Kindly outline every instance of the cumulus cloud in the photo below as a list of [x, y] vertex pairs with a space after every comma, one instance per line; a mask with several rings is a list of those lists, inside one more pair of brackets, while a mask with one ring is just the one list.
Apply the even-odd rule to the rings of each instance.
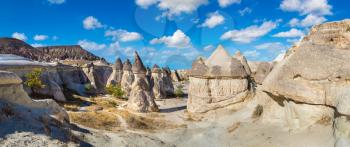
[[261, 50], [267, 50], [275, 52], [275, 51], [279, 51], [286, 50], [287, 48], [286, 46], [279, 42], [268, 42], [270, 43], [265, 43], [255, 46], [256, 49]]
[[104, 44], [99, 44], [93, 41], [85, 40], [79, 40], [78, 43], [81, 47], [90, 51], [95, 51], [105, 49], [107, 46]]
[[222, 40], [231, 40], [235, 42], [244, 43], [249, 43], [254, 40], [265, 35], [278, 26], [277, 22], [270, 21], [266, 21], [264, 22], [260, 26], [256, 25], [253, 25], [243, 29], [239, 30], [231, 30], [227, 32], [224, 33], [221, 37]]
[[119, 40], [123, 42], [127, 42], [141, 40], [143, 38], [142, 35], [136, 32], [129, 32], [125, 30], [120, 29], [118, 30], [108, 30], [105, 32], [105, 36], [108, 37], [112, 37], [113, 40]]
[[135, 0], [135, 3], [139, 6], [145, 9], [146, 9], [150, 6], [155, 4], [160, 0]]
[[164, 36], [160, 38], [151, 39], [150, 44], [164, 44], [168, 47], [179, 48], [187, 48], [191, 47], [191, 39], [185, 34], [180, 30], [178, 30], [171, 36]]
[[219, 6], [225, 8], [223, 7], [227, 7], [233, 4], [238, 4], [242, 1], [240, 0], [218, 0]]
[[35, 41], [43, 41], [48, 39], [50, 37], [46, 35], [35, 35], [34, 38]]
[[214, 49], [215, 47], [212, 45], [208, 45], [204, 47], [203, 50], [206, 51], [210, 51]]
[[273, 36], [273, 37], [288, 38], [292, 38], [304, 36], [304, 35], [303, 31], [293, 28], [291, 30], [284, 32], [280, 32], [274, 35]]
[[248, 7], [246, 7], [243, 9], [238, 11], [241, 16], [243, 16], [252, 12], [252, 9]]
[[43, 47], [47, 45], [44, 44], [36, 43], [32, 43], [34, 44], [31, 44], [31, 46], [36, 47]]
[[54, 4], [62, 4], [66, 1], [64, 0], [48, 0], [49, 3]]
[[224, 15], [223, 17], [221, 14], [220, 15], [218, 11], [217, 11], [213, 13], [209, 13], [205, 21], [201, 26], [204, 27], [213, 28], [224, 23], [225, 21]]
[[187, 14], [191, 13], [196, 10], [202, 5], [204, 5], [208, 3], [208, 0], [136, 0], [135, 3], [142, 8], [147, 8], [152, 5], [157, 5], [158, 8], [163, 11], [163, 14], [160, 16], [166, 16], [170, 18], [174, 16], [178, 16], [182, 14], [183, 13], [187, 13]]
[[83, 21], [83, 25], [85, 29], [89, 30], [93, 30], [98, 28], [102, 28], [103, 26], [101, 22], [98, 22], [100, 21], [96, 18], [92, 16], [90, 16], [86, 17]]
[[20, 40], [25, 41], [27, 40], [27, 36], [23, 33], [15, 32], [12, 34], [12, 38], [15, 38]]
[[292, 18], [288, 23], [291, 27], [295, 27], [299, 25], [300, 21], [300, 20], [296, 18]]
[[289, 25], [292, 27], [298, 26], [299, 27], [309, 27], [311, 26], [320, 24], [328, 20], [325, 17], [311, 14], [310, 14], [308, 15], [304, 18], [305, 19], [300, 20], [296, 18], [294, 18], [289, 21]]
[[260, 54], [257, 50], [249, 50], [244, 52], [243, 51], [243, 55], [249, 58], [255, 58], [261, 55]]
[[332, 6], [328, 4], [328, 0], [283, 0], [281, 4], [280, 3], [280, 7], [283, 11], [294, 12], [298, 12], [302, 15], [312, 14], [317, 15], [330, 15], [333, 13], [331, 12]]

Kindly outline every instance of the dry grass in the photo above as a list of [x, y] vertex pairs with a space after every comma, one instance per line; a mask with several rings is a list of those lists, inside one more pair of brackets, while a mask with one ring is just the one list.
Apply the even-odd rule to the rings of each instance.
[[107, 112], [69, 112], [69, 116], [71, 121], [75, 123], [80, 124], [84, 126], [96, 129], [100, 129], [109, 131], [113, 131], [118, 129], [120, 125], [120, 123], [115, 115], [111, 114]]
[[238, 123], [235, 123], [227, 129], [228, 131], [228, 133], [232, 133], [233, 132], [238, 128], [239, 128], [240, 124], [240, 122], [236, 122]]
[[316, 122], [316, 123], [327, 126], [332, 124], [332, 118], [329, 116], [323, 116], [321, 119]]
[[261, 116], [263, 112], [263, 106], [261, 105], [257, 105], [255, 108], [255, 109], [252, 115], [252, 118], [257, 118]]

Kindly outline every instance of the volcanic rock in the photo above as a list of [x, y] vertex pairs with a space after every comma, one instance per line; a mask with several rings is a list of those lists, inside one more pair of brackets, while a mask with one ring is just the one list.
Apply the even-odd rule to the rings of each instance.
[[112, 67], [113, 71], [107, 82], [107, 86], [112, 85], [121, 85], [121, 83], [123, 72], [123, 66], [122, 62], [120, 58], [118, 58], [115, 63]]
[[130, 95], [131, 87], [132, 83], [133, 83], [135, 78], [134, 75], [131, 70], [132, 66], [128, 58], [124, 63], [123, 66], [123, 73], [121, 83], [121, 87], [124, 92], [125, 92], [125, 96], [129, 96]]
[[152, 72], [151, 83], [154, 95], [156, 99], [161, 99], [166, 98], [166, 94], [164, 82], [162, 76], [162, 72], [159, 66], [155, 64], [153, 67]]

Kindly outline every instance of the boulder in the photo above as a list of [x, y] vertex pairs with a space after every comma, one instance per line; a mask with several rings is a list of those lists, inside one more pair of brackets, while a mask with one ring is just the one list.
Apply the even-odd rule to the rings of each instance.
[[112, 67], [113, 71], [111, 75], [108, 79], [107, 84], [107, 86], [112, 85], [121, 85], [121, 83], [123, 72], [123, 65], [120, 58], [118, 58], [115, 63]]
[[123, 67], [123, 73], [121, 83], [121, 87], [124, 92], [125, 92], [125, 96], [129, 96], [130, 94], [132, 84], [134, 81], [134, 75], [131, 70], [132, 66], [129, 60], [128, 59], [124, 62]]
[[148, 82], [146, 78], [146, 69], [143, 64], [142, 61], [137, 52], [134, 53], [135, 58], [135, 62], [132, 66], [132, 70], [135, 76], [135, 80], [132, 85], [130, 94], [127, 105], [127, 108], [134, 111], [141, 112], [154, 112], [159, 111], [158, 107], [155, 102], [154, 100], [155, 98], [149, 83]]
[[152, 72], [151, 82], [151, 86], [153, 90], [154, 95], [156, 99], [161, 99], [166, 98], [166, 92], [164, 82], [162, 76], [162, 72], [159, 66], [155, 64], [153, 67]]
[[224, 48], [220, 44], [218, 47], [207, 60], [200, 58], [193, 62], [192, 68], [189, 72], [189, 96], [187, 104], [187, 108], [188, 112], [193, 113], [204, 113], [213, 110], [226, 107], [227, 106], [243, 102], [249, 93], [248, 87], [249, 83], [247, 77], [248, 75], [244, 67], [240, 61], [230, 56]]
[[[349, 146], [350, 139], [349, 134], [349, 127], [342, 127], [349, 122], [350, 108], [348, 104], [350, 101], [350, 86], [349, 82], [350, 78], [350, 49], [350, 20], [343, 20], [345, 21], [332, 22], [314, 26], [306, 37], [296, 46], [289, 49], [284, 59], [276, 64], [274, 68], [271, 72], [265, 79], [263, 83], [263, 90], [270, 94], [278, 101], [289, 101], [293, 102], [295, 106], [302, 105], [307, 105], [314, 108], [327, 107], [338, 113], [332, 119], [336, 120], [335, 125], [335, 132], [337, 141], [336, 146]], [[301, 115], [316, 115], [314, 109], [306, 109]], [[320, 114], [315, 117], [309, 118], [314, 120], [319, 118], [324, 114]], [[293, 112], [286, 110], [288, 115]], [[343, 118], [347, 117], [347, 121]]]

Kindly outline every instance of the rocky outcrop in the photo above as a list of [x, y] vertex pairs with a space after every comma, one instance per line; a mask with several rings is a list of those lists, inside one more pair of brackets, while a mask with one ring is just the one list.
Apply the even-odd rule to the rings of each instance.
[[47, 55], [31, 46], [23, 41], [21, 40], [16, 39], [12, 38], [0, 38], [0, 54], [11, 54], [20, 56], [28, 58], [34, 60], [40, 61], [45, 60], [50, 57], [47, 56]]
[[174, 86], [172, 82], [171, 75], [171, 71], [169, 67], [165, 67], [161, 69], [162, 73], [162, 79], [164, 86], [165, 91], [167, 96], [171, 96], [174, 95]]
[[128, 58], [124, 63], [123, 66], [123, 73], [121, 83], [121, 87], [124, 92], [125, 92], [125, 96], [128, 97], [130, 94], [132, 83], [133, 83], [135, 78], [134, 75], [131, 70], [132, 66]]
[[154, 95], [156, 99], [162, 99], [167, 97], [164, 83], [162, 76], [162, 72], [159, 66], [158, 65], [154, 65], [152, 70], [151, 85], [151, 86], [153, 90]]
[[50, 57], [47, 61], [60, 60], [84, 60], [91, 61], [100, 60], [104, 60], [104, 59], [94, 55], [91, 53], [83, 49], [81, 46], [77, 45], [73, 45], [69, 46], [53, 46], [41, 47], [37, 47], [37, 51], [38, 50], [47, 55]]
[[146, 69], [143, 64], [142, 61], [136, 51], [135, 54], [135, 62], [132, 66], [132, 72], [133, 72], [135, 76], [135, 80], [132, 85], [130, 96], [128, 100], [127, 108], [134, 111], [141, 112], [154, 112], [159, 111], [158, 107], [155, 102], [154, 100], [155, 98], [149, 83], [147, 82], [146, 75]]
[[[300, 122], [307, 121], [311, 124], [325, 117], [331, 118], [335, 124], [336, 146], [350, 146], [349, 127], [346, 126], [349, 124], [350, 108], [348, 104], [350, 101], [350, 63], [350, 59], [350, 19], [338, 22], [333, 22], [314, 26], [306, 37], [296, 46], [288, 50], [287, 54], [283, 60], [279, 62], [265, 79], [263, 83], [263, 89], [275, 99], [280, 102], [286, 117], [290, 118], [290, 123], [293, 128], [305, 127], [305, 124], [300, 124]], [[275, 118], [264, 111], [265, 118], [269, 120]], [[331, 114], [336, 111], [334, 118]], [[304, 105], [308, 108], [301, 109]]]
[[235, 58], [240, 61], [242, 65], [243, 65], [245, 70], [248, 75], [251, 75], [251, 70], [249, 66], [246, 58], [244, 58], [246, 57], [242, 55], [240, 51], [237, 51], [234, 57]]
[[175, 71], [171, 71], [171, 77], [172, 81], [177, 82], [181, 81], [180, 77], [177, 71], [178, 70], [173, 70]]
[[101, 94], [105, 93], [105, 88], [107, 84], [108, 79], [110, 76], [112, 72], [112, 68], [107, 65], [103, 64], [99, 64], [95, 65], [94, 63], [92, 63], [85, 65], [83, 68], [83, 70], [89, 80], [91, 84], [96, 90], [97, 93]]
[[191, 71], [189, 73], [189, 79], [190, 83], [188, 92], [189, 96], [187, 104], [187, 108], [188, 112], [193, 113], [203, 113], [220, 108], [239, 103], [244, 101], [247, 96], [249, 92], [248, 87], [249, 83], [248, 82], [246, 70], [240, 61], [230, 56], [221, 45], [212, 53], [212, 55], [206, 60], [200, 58], [193, 63]]
[[251, 77], [254, 79], [255, 83], [261, 85], [264, 80], [269, 73], [270, 73], [273, 68], [273, 63], [267, 62], [248, 62], [249, 66], [251, 69]]
[[123, 66], [122, 62], [120, 58], [118, 58], [115, 63], [112, 67], [113, 71], [111, 75], [108, 79], [107, 84], [107, 86], [112, 85], [121, 85], [121, 83], [123, 72]]

